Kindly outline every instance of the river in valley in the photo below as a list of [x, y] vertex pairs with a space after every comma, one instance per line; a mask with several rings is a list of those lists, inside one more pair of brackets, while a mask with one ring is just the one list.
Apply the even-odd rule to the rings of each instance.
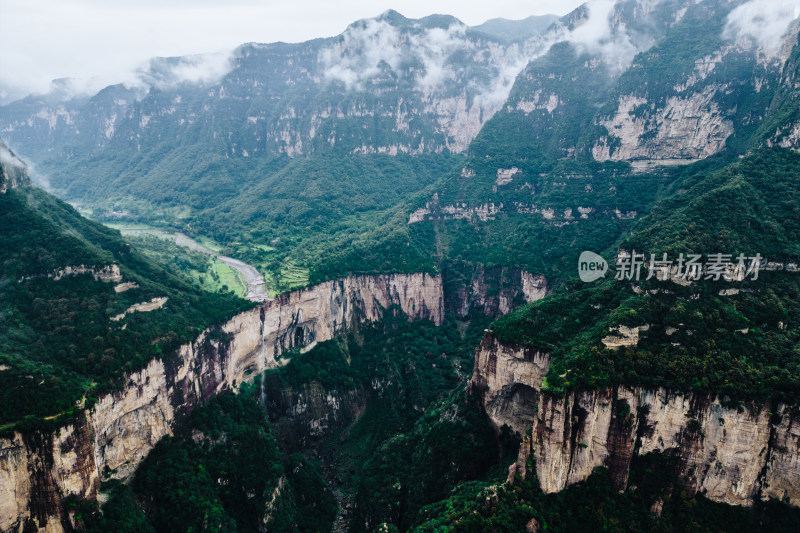
[[180, 232], [170, 232], [153, 229], [123, 229], [119, 231], [124, 235], [139, 235], [144, 234], [160, 236], [173, 239], [176, 244], [192, 251], [203, 253], [211, 256], [221, 261], [236, 271], [240, 279], [246, 287], [246, 298], [252, 301], [262, 302], [270, 299], [264, 278], [255, 267], [240, 260], [225, 256], [217, 253], [188, 236]]

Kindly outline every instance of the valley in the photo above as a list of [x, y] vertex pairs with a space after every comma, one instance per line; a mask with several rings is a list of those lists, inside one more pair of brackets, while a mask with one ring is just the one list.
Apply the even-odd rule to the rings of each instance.
[[[796, 3], [784, 0], [592, 0], [565, 14], [469, 25], [447, 14], [411, 19], [393, 10], [351, 23], [338, 35], [295, 43], [242, 43], [201, 77], [206, 55], [152, 58], [124, 82], [81, 93], [78, 81], [60, 80], [49, 91], [0, 104], [0, 533], [221, 531], [350, 532], [798, 531], [800, 524], [800, 25]], [[585, 279], [580, 258], [588, 251], [599, 275]]]
[[180, 232], [172, 233], [155, 229], [127, 229], [123, 226], [118, 228], [123, 236], [130, 235], [153, 235], [174, 241], [177, 245], [192, 251], [197, 252], [211, 256], [216, 260], [226, 265], [237, 273], [236, 281], [242, 289], [242, 294], [246, 299], [257, 302], [265, 300], [269, 298], [264, 277], [255, 267], [236, 259], [222, 255], [210, 249], [184, 234]]

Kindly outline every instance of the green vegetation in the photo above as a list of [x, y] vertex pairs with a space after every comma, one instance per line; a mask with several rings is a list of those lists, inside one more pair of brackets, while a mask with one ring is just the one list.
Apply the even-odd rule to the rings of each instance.
[[[375, 410], [367, 412], [348, 438], [360, 437], [379, 444], [366, 454], [366, 461], [355, 475], [354, 513], [350, 523], [350, 531], [371, 531], [381, 523], [388, 522], [404, 530], [413, 525], [422, 507], [445, 497], [462, 482], [494, 476], [515, 459], [518, 442], [507, 432], [499, 443], [490, 422], [477, 399], [459, 390], [450, 393], [444, 400], [432, 403], [411, 427], [402, 426], [381, 441], [375, 431], [379, 420], [385, 420], [385, 414]], [[361, 457], [350, 446], [352, 457]]]
[[352, 531], [371, 531], [385, 520], [406, 528], [413, 523], [418, 509], [443, 497], [461, 481], [484, 476], [505, 452], [506, 460], [517, 453], [512, 438], [507, 435], [505, 449], [500, 445], [477, 399], [464, 394], [463, 387], [472, 370], [474, 348], [478, 343], [488, 322], [488, 318], [477, 316], [465, 323], [448, 316], [440, 328], [427, 321], [410, 322], [398, 309], [390, 308], [380, 323], [364, 325], [344, 338], [320, 343], [306, 354], [293, 353], [285, 366], [265, 373], [265, 388], [278, 394], [282, 391], [309, 392], [317, 385], [330, 392], [361, 391], [365, 396], [366, 409], [354, 425], [329, 438], [322, 446], [325, 455], [334, 457], [353, 506], [348, 528]]
[[162, 439], [138, 469], [131, 488], [109, 481], [104, 488], [112, 496], [99, 513], [89, 506], [80, 517], [87, 531], [140, 531], [171, 532], [186, 531], [250, 532], [262, 531], [265, 524], [271, 531], [328, 531], [336, 513], [336, 502], [315, 467], [299, 454], [284, 459], [269, 428], [263, 408], [245, 395], [222, 394], [198, 409], [176, 435]]
[[[551, 295], [490, 324], [495, 337], [550, 352], [553, 362], [543, 388], [554, 394], [621, 384], [720, 395], [741, 406], [748, 401], [798, 402], [800, 384], [800, 273], [763, 271], [758, 279], [738, 283], [701, 281], [689, 286], [653, 280], [577, 282], [573, 277], [579, 252], [592, 249], [610, 259], [621, 249], [657, 254], [730, 253], [795, 263], [800, 261], [800, 154], [768, 146], [784, 141], [800, 116], [796, 85], [800, 47], [795, 46], [782, 73], [743, 47], [725, 49], [725, 61], [708, 63], [725, 43], [722, 32], [728, 11], [742, 2], [699, 2], [675, 16], [676, 2], [660, 2], [645, 21], [634, 2], [621, 2], [619, 18], [644, 50], [622, 73], [585, 49], [563, 41], [529, 63], [516, 81], [507, 102], [482, 129], [465, 156], [448, 153], [436, 121], [422, 115], [409, 72], [426, 67], [415, 59], [393, 70], [381, 64], [367, 91], [333, 82], [320, 91], [317, 62], [322, 43], [242, 47], [233, 70], [215, 87], [154, 90], [141, 99], [123, 86], [109, 87], [90, 101], [93, 117], [108, 116], [118, 100], [135, 101], [100, 148], [88, 118], [66, 146], [48, 129], [36, 148], [60, 195], [78, 201], [98, 219], [181, 229], [212, 248], [258, 267], [274, 293], [350, 274], [393, 272], [440, 272], [448, 292], [480, 268], [511, 266], [546, 276]], [[759, 502], [751, 509], [729, 507], [686, 493], [670, 457], [635, 458], [629, 485], [637, 488], [617, 493], [605, 468], [559, 494], [544, 495], [535, 479], [501, 485], [519, 443], [507, 427], [496, 433], [477, 399], [463, 392], [487, 318], [447, 319], [442, 326], [415, 322], [391, 307], [379, 324], [367, 324], [307, 351], [285, 353], [286, 364], [262, 375], [239, 396], [226, 394], [199, 408], [146, 458], [130, 486], [109, 482], [102, 487], [110, 498], [103, 509], [69, 498], [78, 525], [90, 531], [328, 531], [337, 515], [337, 498], [346, 503], [351, 531], [638, 531], [795, 531], [800, 529], [800, 513], [777, 502]], [[116, 232], [81, 219], [74, 210], [42, 193], [24, 188], [0, 197], [0, 429], [31, 429], [64, 424], [132, 371], [248, 305], [235, 297], [235, 273], [218, 262], [155, 237], [131, 237], [132, 248]], [[651, 142], [669, 104], [693, 97], [700, 113], [712, 109], [732, 132], [722, 153], [690, 166], [635, 173], [630, 162], [595, 162], [591, 149], [605, 137], [613, 155], [622, 143], [602, 123], [618, 111], [621, 96], [644, 98], [629, 111], [642, 127], [641, 141]], [[359, 399], [357, 421], [318, 442], [320, 455], [282, 451], [268, 422], [288, 415], [265, 411], [252, 400], [257, 390], [287, 397], [322, 392], [337, 400]], [[137, 286], [122, 293], [86, 274], [51, 280], [46, 275], [65, 265], [112, 265]], [[414, 36], [426, 27], [446, 27], [453, 20], [438, 15], [415, 23], [391, 11], [383, 19]], [[635, 344], [611, 350], [602, 342], [620, 326], [646, 326]], [[165, 308], [110, 321], [137, 302], [167, 296]], [[473, 80], [486, 81], [486, 70], [465, 57], [451, 58]], [[474, 101], [474, 84], [447, 79], [440, 91], [466, 91], [468, 105]], [[489, 220], [444, 215], [495, 205]], [[40, 111], [36, 97], [20, 105], [15, 124]], [[409, 225], [409, 214], [428, 203], [433, 219]], [[492, 32], [512, 38], [518, 29], [503, 23]], [[368, 153], [376, 147], [398, 147], [399, 155]], [[498, 180], [498, 170], [516, 168], [509, 183]]]
[[438, 398], [440, 393], [450, 391], [471, 373], [473, 364], [472, 350], [478, 343], [489, 320], [483, 317], [477, 317], [467, 323], [461, 323], [450, 315], [440, 328], [428, 321], [409, 321], [399, 308], [393, 306], [384, 312], [384, 318], [380, 323], [360, 326], [358, 332], [349, 333], [345, 338], [321, 342], [306, 354], [290, 353], [288, 363], [278, 369], [267, 371], [268, 379], [277, 378], [280, 385], [297, 389], [315, 381], [328, 388], [341, 387], [348, 389], [360, 386], [371, 387], [372, 380], [379, 378], [387, 382], [382, 392], [393, 409], [411, 409], [405, 414], [414, 418], [419, 414], [411, 405], [425, 405]]
[[791, 532], [800, 527], [800, 511], [774, 501], [756, 504], [753, 508], [734, 507], [709, 501], [701, 495], [689, 496], [673, 473], [669, 458], [650, 455], [636, 460], [632, 466], [630, 484], [637, 488], [619, 493], [614, 489], [607, 469], [599, 466], [588, 479], [556, 494], [544, 494], [535, 483], [517, 481], [513, 486], [476, 482], [461, 485], [445, 500], [425, 508], [420, 513], [415, 532], [519, 532], [535, 526], [538, 530], [567, 533], [600, 531], [627, 532], [631, 531], [704, 533], [721, 532]]
[[[39, 190], [21, 187], [0, 196], [0, 266], [0, 426], [7, 427], [26, 418], [25, 427], [37, 424], [36, 420], [59, 415], [70, 418], [78, 408], [89, 407], [98, 394], [121, 384], [122, 374], [140, 368], [154, 357], [164, 357], [180, 344], [193, 340], [202, 329], [216, 324], [252, 304], [231, 296], [210, 294], [192, 287], [127, 244], [116, 231], [84, 219], [68, 205]], [[113, 284], [96, 281], [91, 274], [65, 276], [58, 281], [47, 276], [61, 267], [82, 265], [100, 268], [118, 263], [124, 281], [136, 283], [137, 287], [117, 293]], [[157, 311], [133, 313], [116, 322], [109, 320], [133, 305], [156, 297], [168, 297], [166, 305]]]
[[[344, 276], [350, 271], [387, 271], [385, 262], [399, 263], [399, 247], [387, 256], [384, 249], [373, 252], [376, 260], [356, 261], [328, 266], [327, 256], [335, 256], [358, 240], [372, 244], [363, 234], [396, 218], [399, 232], [407, 220], [405, 212], [395, 217], [398, 203], [435, 182], [463, 158], [455, 155], [441, 154], [411, 156], [320, 154], [299, 158], [255, 159], [246, 166], [240, 161], [213, 164], [214, 172], [199, 162], [216, 156], [176, 151], [170, 159], [169, 168], [180, 174], [177, 169], [194, 161], [186, 180], [175, 178], [171, 170], [169, 184], [165, 188], [161, 172], [144, 180], [127, 181], [112, 194], [106, 188], [106, 166], [97, 162], [97, 179], [93, 171], [90, 180], [103, 179], [103, 188], [84, 187], [79, 191], [66, 192], [66, 197], [79, 196], [87, 206], [96, 206], [92, 214], [100, 220], [120, 224], [118, 216], [107, 213], [124, 211], [127, 223], [145, 223], [164, 228], [176, 227], [201, 241], [207, 236], [223, 244], [221, 252], [251, 264], [264, 274], [272, 293], [283, 292], [321, 280]], [[123, 172], [142, 171], [141, 163], [126, 168]], [[427, 253], [420, 256], [427, 259], [426, 270], [432, 269]], [[188, 213], [174, 213], [181, 206], [186, 206]], [[409, 272], [416, 263], [401, 269]]]
[[[603, 387], [618, 383], [722, 394], [734, 399], [796, 399], [800, 389], [800, 330], [789, 325], [800, 321], [800, 275], [794, 272], [761, 272], [756, 281], [732, 282], [701, 281], [688, 288], [655, 279], [633, 283], [607, 279], [589, 285], [572, 282], [548, 298], [525, 307], [497, 321], [491, 329], [501, 339], [535, 346], [552, 353], [554, 361], [546, 382], [554, 393], [567, 388]], [[633, 249], [677, 259], [679, 253], [726, 253], [753, 256], [758, 253], [772, 261], [798, 262], [800, 235], [798, 208], [800, 185], [800, 155], [787, 150], [773, 149], [759, 152], [717, 171], [692, 174], [670, 186], [672, 192], [635, 226], [633, 234], [621, 243], [621, 249]], [[651, 325], [636, 346], [607, 350], [600, 340], [620, 324], [627, 326]], [[719, 294], [725, 289], [740, 289], [737, 294]]]
[[125, 239], [136, 247], [144, 256], [180, 277], [186, 282], [198, 289], [210, 292], [233, 292], [239, 296], [244, 296], [246, 292], [246, 287], [242, 282], [238, 273], [223, 262], [205, 253], [193, 251], [176, 244], [171, 234], [141, 234], [126, 235]]

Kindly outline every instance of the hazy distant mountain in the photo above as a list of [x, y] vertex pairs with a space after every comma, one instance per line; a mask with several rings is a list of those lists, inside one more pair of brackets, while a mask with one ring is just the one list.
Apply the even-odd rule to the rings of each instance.
[[554, 22], [560, 18], [556, 15], [541, 15], [537, 16], [530, 16], [521, 20], [513, 20], [502, 18], [493, 18], [479, 25], [471, 27], [472, 29], [506, 41], [524, 40], [534, 36], [543, 32]]

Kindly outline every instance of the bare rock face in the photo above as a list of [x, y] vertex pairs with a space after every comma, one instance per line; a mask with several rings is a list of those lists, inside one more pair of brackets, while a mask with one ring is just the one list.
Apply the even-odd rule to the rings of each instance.
[[591, 151], [597, 161], [649, 161], [665, 165], [686, 164], [700, 160], [719, 152], [724, 148], [726, 139], [734, 132], [734, 125], [719, 108], [714, 99], [718, 92], [726, 90], [721, 86], [709, 86], [702, 91], [686, 95], [678, 94], [669, 98], [662, 107], [657, 108], [646, 99], [630, 95], [620, 97], [617, 112], [599, 123], [607, 129], [609, 136], [601, 138]]
[[509, 480], [535, 474], [543, 491], [553, 493], [588, 478], [596, 466], [608, 467], [614, 487], [623, 491], [627, 486], [630, 464], [634, 457], [654, 452], [677, 458], [680, 479], [690, 492], [703, 494], [711, 500], [737, 505], [750, 505], [758, 499], [776, 498], [795, 506], [800, 504], [800, 416], [795, 408], [783, 405], [774, 410], [766, 403], [745, 410], [727, 406], [718, 398], [705, 395], [675, 394], [665, 390], [619, 387], [588, 391], [572, 391], [561, 397], [542, 392], [541, 386], [550, 366], [550, 356], [528, 347], [503, 343], [487, 334], [477, 353], [472, 385], [482, 392], [487, 413], [498, 427], [506, 424], [524, 436], [517, 463], [509, 469]]
[[[71, 487], [72, 493], [80, 498], [92, 498], [100, 485], [91, 451], [91, 438], [90, 429], [85, 419], [80, 422], [62, 429], [55, 434], [42, 435], [38, 434], [26, 435], [16, 434], [10, 439], [0, 439], [0, 528], [4, 531], [20, 531], [24, 522], [30, 517], [47, 532], [54, 531], [71, 530], [73, 525], [63, 505], [63, 487]], [[10, 521], [8, 517], [19, 517]]]
[[508, 313], [515, 308], [521, 305], [541, 299], [547, 294], [547, 281], [544, 276], [530, 273], [520, 269], [504, 267], [495, 267], [487, 268], [480, 266], [473, 269], [468, 278], [449, 290], [445, 291], [445, 308], [460, 317], [465, 317], [471, 312], [476, 311], [488, 316], [497, 317]]
[[4, 142], [0, 138], [0, 194], [4, 194], [9, 190], [24, 185], [30, 184], [30, 182], [27, 165], [12, 152]]
[[311, 383], [297, 388], [287, 387], [280, 383], [280, 378], [267, 375], [262, 401], [268, 410], [271, 427], [283, 449], [289, 452], [301, 451], [322, 443], [333, 431], [347, 426], [356, 421], [366, 409], [368, 393], [361, 387], [346, 390], [328, 389], [319, 383]]
[[[58, 268], [46, 274], [21, 277], [20, 282], [40, 277], [46, 277], [55, 281], [59, 281], [66, 277], [84, 275], [91, 275], [96, 281], [106, 283], [120, 283], [123, 278], [118, 264], [110, 264], [101, 266], [91, 265], [69, 265]], [[117, 290], [115, 286], [115, 292], [122, 292], [128, 289]], [[128, 288], [133, 288], [129, 284]], [[133, 285], [139, 286], [134, 283]]]
[[535, 420], [535, 411], [539, 397], [538, 389], [550, 366], [550, 359], [549, 355], [525, 346], [501, 343], [490, 335], [486, 334], [476, 354], [472, 386], [483, 391], [484, 406], [494, 422], [499, 426], [506, 424], [518, 433], [524, 433]]
[[0, 439], [0, 531], [17, 530], [30, 518], [47, 531], [72, 530], [71, 518], [64, 506], [64, 499], [72, 494], [82, 499], [95, 499], [101, 478], [128, 478], [154, 445], [197, 405], [223, 391], [235, 389], [264, 370], [278, 365], [276, 358], [285, 350], [329, 339], [357, 323], [380, 319], [383, 309], [397, 304], [410, 318], [442, 322], [444, 313], [441, 277], [421, 273], [350, 277], [287, 294], [236, 316], [218, 328], [205, 331], [193, 342], [180, 347], [175, 353], [127, 376], [124, 388], [101, 397], [96, 405], [75, 423], [61, 429], [56, 435], [15, 433], [13, 437]]
[[799, 122], [787, 128], [788, 133], [779, 140], [778, 145], [785, 148], [791, 148], [796, 149], [800, 148], [800, 122]]
[[28, 462], [28, 454], [21, 435], [16, 433], [13, 438], [0, 440], [0, 516], [5, 517], [1, 526], [4, 530], [15, 523], [14, 519], [25, 515], [30, 511], [25, 507], [26, 501], [18, 496], [30, 494], [31, 488], [31, 477], [20, 473], [27, 474], [30, 470]]

